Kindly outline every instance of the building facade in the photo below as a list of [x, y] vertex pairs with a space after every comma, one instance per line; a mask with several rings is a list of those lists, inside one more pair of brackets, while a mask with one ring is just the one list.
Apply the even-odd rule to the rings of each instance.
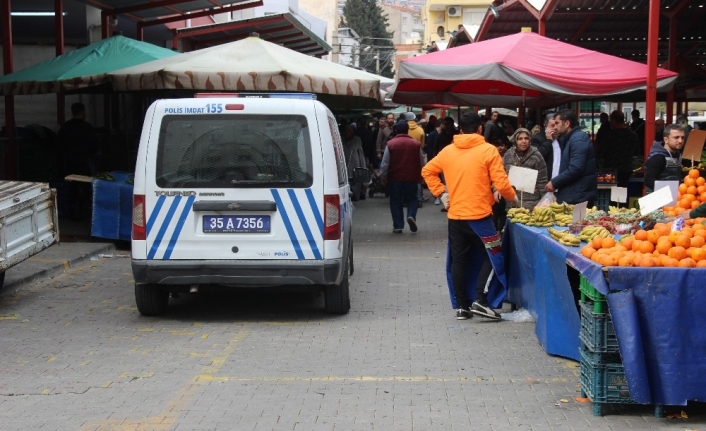
[[393, 33], [393, 43], [397, 45], [402, 44], [409, 44], [420, 43], [424, 31], [424, 27], [421, 20], [421, 14], [418, 10], [404, 6], [394, 5], [381, 2], [380, 6], [383, 11], [383, 15], [387, 16], [388, 22], [387, 31]]
[[423, 45], [429, 45], [433, 40], [441, 48], [445, 47], [449, 40], [450, 34], [458, 30], [459, 25], [463, 25], [468, 33], [474, 38], [491, 4], [491, 0], [427, 0], [421, 16], [424, 27]]

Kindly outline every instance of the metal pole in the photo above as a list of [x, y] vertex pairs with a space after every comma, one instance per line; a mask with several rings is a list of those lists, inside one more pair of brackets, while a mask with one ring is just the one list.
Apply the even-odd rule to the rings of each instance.
[[[55, 33], [56, 55], [57, 57], [64, 54], [64, 31], [63, 8], [63, 0], [54, 0], [55, 16]], [[57, 124], [62, 125], [65, 121], [65, 100], [63, 91], [60, 88], [56, 95], [57, 111]]]
[[[668, 54], [668, 69], [675, 72], [676, 66], [676, 44], [678, 35], [677, 28], [677, 20], [676, 15], [672, 15], [669, 20], [669, 31]], [[667, 102], [666, 107], [667, 117], [665, 121], [665, 126], [673, 123], [674, 99], [675, 94], [674, 87], [667, 93]]]
[[656, 83], [658, 47], [660, 8], [660, 0], [650, 0], [649, 7], [648, 37], [647, 56], [647, 61], [648, 71], [646, 93], [645, 135], [644, 150], [644, 159], [646, 161], [655, 135], [655, 127], [654, 123], [656, 106]]
[[380, 52], [379, 48], [376, 48], [376, 74], [379, 75], [380, 73]]
[[[14, 95], [5, 95], [5, 125], [7, 138], [8, 138], [5, 149], [5, 154], [6, 172], [5, 179], [14, 180], [17, 176], [17, 153], [15, 137]], [[2, 29], [3, 63], [3, 73], [6, 75], [13, 72], [13, 49], [11, 21], [11, 0], [0, 0], [0, 18]]]

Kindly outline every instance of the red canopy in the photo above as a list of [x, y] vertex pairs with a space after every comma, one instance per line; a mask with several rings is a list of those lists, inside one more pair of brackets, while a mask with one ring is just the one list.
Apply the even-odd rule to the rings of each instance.
[[[409, 105], [430, 104], [497, 106], [521, 107], [524, 90], [527, 106], [553, 105], [573, 100], [628, 93], [646, 88], [647, 65], [588, 50], [532, 33], [519, 33], [512, 35], [493, 39], [403, 60], [398, 75], [398, 79], [392, 101]], [[669, 90], [677, 77], [677, 73], [658, 68], [657, 75], [657, 88], [662, 91]]]

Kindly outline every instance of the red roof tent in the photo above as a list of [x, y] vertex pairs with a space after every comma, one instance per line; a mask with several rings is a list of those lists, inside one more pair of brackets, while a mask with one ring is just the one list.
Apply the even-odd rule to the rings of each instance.
[[[646, 88], [647, 65], [591, 51], [531, 33], [519, 33], [403, 60], [398, 74], [399, 80], [392, 100], [397, 103], [417, 105], [426, 104], [441, 104], [515, 107], [522, 106], [522, 94], [524, 88], [526, 100], [525, 106], [549, 106], [568, 101], [629, 92]], [[678, 74], [658, 68], [658, 90], [668, 89], [675, 81]]]

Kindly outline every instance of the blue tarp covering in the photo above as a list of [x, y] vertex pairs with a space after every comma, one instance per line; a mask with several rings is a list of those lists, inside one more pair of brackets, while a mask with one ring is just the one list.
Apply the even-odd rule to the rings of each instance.
[[508, 298], [511, 302], [528, 310], [536, 321], [535, 331], [539, 342], [547, 353], [579, 360], [579, 346], [580, 318], [568, 279], [565, 263], [568, 249], [550, 238], [544, 229], [507, 223], [503, 243], [508, 269]]
[[684, 405], [690, 400], [706, 401], [706, 314], [703, 309], [706, 302], [706, 269], [609, 267], [605, 272], [599, 265], [580, 255], [578, 248], [568, 248], [549, 238], [546, 229], [509, 224], [504, 245], [513, 266], [509, 268], [509, 300], [529, 309], [537, 319], [537, 337], [548, 353], [571, 357], [577, 356], [560, 352], [578, 348], [579, 319], [568, 282], [564, 262], [568, 261], [582, 273], [596, 289], [607, 295], [607, 300], [617, 335], [631, 398], [643, 404]]
[[93, 180], [93, 203], [91, 235], [103, 238], [125, 240], [131, 240], [133, 185], [125, 182], [131, 175], [125, 172], [116, 172], [110, 172], [116, 181]]

